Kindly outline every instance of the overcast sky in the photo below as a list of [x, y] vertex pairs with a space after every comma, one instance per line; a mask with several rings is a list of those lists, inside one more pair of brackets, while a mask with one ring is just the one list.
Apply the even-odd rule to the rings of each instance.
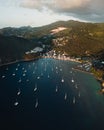
[[10, 26], [15, 27], [26, 26], [30, 25], [31, 26], [40, 26], [44, 25], [60, 20], [70, 20], [70, 19], [83, 21], [98, 22], [104, 22], [104, 0], [0, 0], [0, 28]]

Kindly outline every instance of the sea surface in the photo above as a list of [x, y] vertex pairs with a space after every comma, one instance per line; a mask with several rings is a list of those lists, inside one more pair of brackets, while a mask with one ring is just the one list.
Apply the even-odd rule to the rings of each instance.
[[0, 130], [104, 130], [104, 95], [99, 94], [100, 85], [94, 77], [93, 75], [74, 70], [73, 67], [79, 63], [77, 63], [66, 61], [51, 59], [39, 59], [34, 61], [28, 62], [24, 62], [16, 63], [9, 65], [7, 65], [0, 67]]

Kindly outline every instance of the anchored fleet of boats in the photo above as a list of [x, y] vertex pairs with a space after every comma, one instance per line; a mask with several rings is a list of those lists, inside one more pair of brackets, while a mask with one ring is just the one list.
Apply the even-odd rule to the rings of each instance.
[[[41, 65], [44, 65], [44, 69], [43, 70], [40, 75], [40, 76], [35, 77], [37, 78], [38, 81], [41, 77], [45, 76], [44, 75], [44, 71], [43, 73], [44, 70], [46, 73], [47, 69], [47, 65], [48, 63], [45, 64], [45, 66], [42, 61]], [[59, 74], [60, 71], [60, 73], [64, 70], [59, 66], [60, 67], [56, 66], [55, 68], [52, 67], [51, 69], [52, 73], [55, 69], [56, 74]], [[21, 83], [22, 81], [22, 77], [26, 77], [27, 75], [27, 71], [24, 66], [23, 68], [22, 66], [22, 70], [23, 72], [22, 76], [18, 81], [18, 83]], [[75, 84], [75, 88], [78, 89], [78, 86], [73, 77], [73, 75], [72, 76], [71, 83], [74, 83], [72, 84], [76, 83]], [[37, 91], [38, 87], [37, 83], [35, 83], [35, 86], [33, 90], [35, 93]], [[64, 97], [64, 100], [67, 100], [68, 99], [68, 95], [66, 91]], [[37, 73], [35, 71], [39, 68], [37, 66], [33, 67], [36, 69], [34, 70], [33, 70], [32, 74], [33, 74]], [[38, 106], [38, 98], [36, 98], [35, 107], [36, 109]], [[60, 83], [64, 84], [65, 82], [64, 78], [62, 76], [62, 80], [61, 78]], [[75, 104], [76, 102], [76, 100], [75, 95], [72, 100], [72, 103]], [[17, 96], [19, 96], [21, 94], [21, 90], [19, 89], [18, 88]], [[19, 70], [20, 64], [18, 64], [16, 68], [15, 67], [16, 72]], [[18, 106], [19, 104], [19, 103], [16, 98], [16, 103], [15, 101], [14, 106]], [[56, 84], [55, 90], [56, 94], [58, 91], [58, 87]], [[3, 80], [6, 76], [7, 75], [2, 75], [1, 77]], [[47, 76], [48, 79], [52, 76], [48, 73]], [[12, 72], [12, 76], [16, 76], [16, 75], [15, 71], [13, 74]], [[73, 72], [72, 70], [68, 73], [73, 74]], [[31, 81], [27, 78], [26, 81], [27, 82]], [[80, 97], [80, 92], [79, 90], [78, 97]], [[6, 68], [6, 71], [10, 70], [8, 69], [10, 68]], [[27, 67], [31, 68], [31, 65], [30, 65]], [[35, 65], [35, 63], [32, 64]]]

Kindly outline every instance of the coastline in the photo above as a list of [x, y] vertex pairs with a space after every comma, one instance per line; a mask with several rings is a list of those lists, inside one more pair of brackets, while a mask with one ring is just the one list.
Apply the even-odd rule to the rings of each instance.
[[86, 73], [93, 75], [95, 75], [93, 73], [83, 70], [82, 70], [78, 68], [75, 67], [71, 69], [76, 70], [81, 72]]
[[42, 58], [47, 58], [59, 60], [67, 61], [74, 62], [81, 63], [81, 62], [75, 59], [67, 58], [62, 58], [64, 57], [60, 58], [51, 56], [42, 56]]
[[33, 61], [37, 59], [39, 59], [39, 56], [38, 58], [30, 59], [26, 60], [28, 59], [23, 59], [10, 62], [6, 63], [0, 65], [0, 67], [8, 65], [17, 63], [22, 62], [26, 62]]
[[100, 94], [104, 94], [104, 81], [98, 78], [94, 75], [95, 74], [90, 72], [90, 71], [83, 70], [79, 68], [75, 67], [73, 69], [77, 71], [82, 71], [80, 72], [87, 73], [93, 75], [95, 79], [99, 82], [100, 86], [100, 89], [98, 93]]

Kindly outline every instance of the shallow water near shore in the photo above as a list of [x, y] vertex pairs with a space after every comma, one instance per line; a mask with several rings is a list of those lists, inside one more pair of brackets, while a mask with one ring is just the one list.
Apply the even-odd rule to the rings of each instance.
[[38, 59], [38, 60], [27, 62], [22, 62], [0, 67], [0, 110], [1, 130], [3, 129], [26, 130], [83, 130], [93, 130], [104, 129], [104, 124], [103, 126], [104, 118], [103, 114], [104, 112], [104, 96], [99, 94], [100, 85], [97, 81], [92, 75], [71, 69], [78, 64], [73, 62], [51, 59]]

